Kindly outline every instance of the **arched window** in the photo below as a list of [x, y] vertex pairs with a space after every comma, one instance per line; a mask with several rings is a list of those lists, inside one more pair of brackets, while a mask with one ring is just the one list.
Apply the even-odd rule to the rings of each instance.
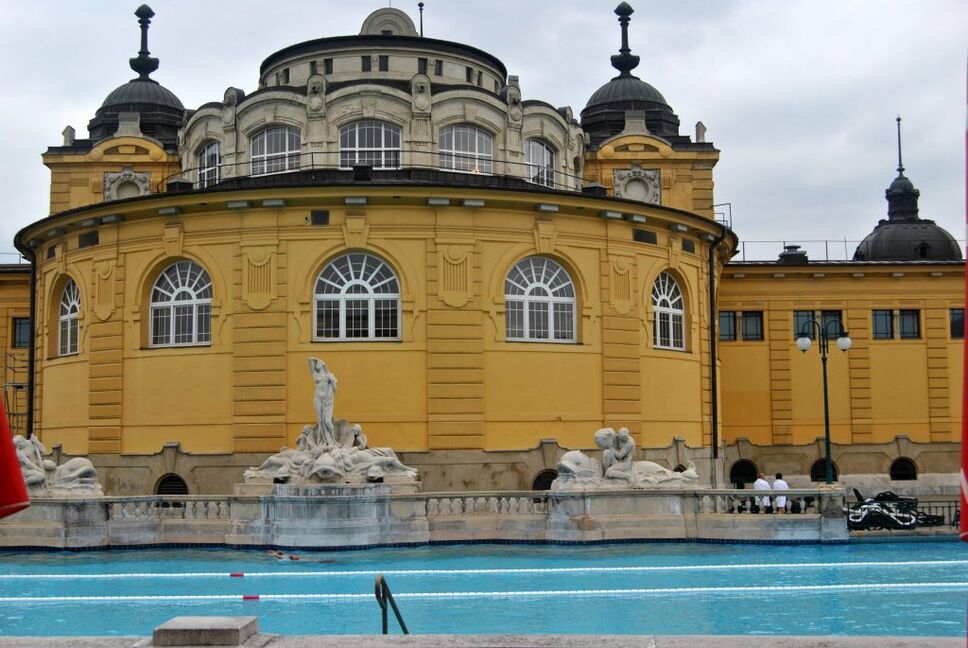
[[197, 156], [198, 180], [198, 188], [205, 188], [219, 183], [220, 179], [220, 145], [218, 141], [210, 141], [200, 149]]
[[290, 127], [274, 126], [262, 130], [253, 137], [251, 143], [251, 169], [252, 175], [256, 175], [300, 169], [301, 136], [298, 129]]
[[[824, 458], [822, 458], [815, 461], [811, 467], [810, 474], [810, 478], [812, 482], [822, 482], [826, 481], [826, 462]], [[833, 481], [837, 481], [839, 472], [836, 463], [832, 462], [831, 464]]]
[[655, 317], [654, 334], [654, 346], [658, 348], [678, 350], [685, 350], [684, 325], [684, 302], [681, 290], [673, 277], [667, 271], [659, 274], [653, 286], [652, 293], [652, 299]]
[[904, 457], [899, 457], [892, 462], [890, 469], [890, 479], [894, 481], [911, 480], [917, 480], [917, 466], [911, 459]]
[[756, 481], [758, 473], [758, 469], [752, 461], [745, 459], [740, 459], [731, 466], [729, 478], [734, 487], [740, 489]]
[[58, 355], [63, 356], [77, 354], [78, 350], [80, 295], [76, 284], [72, 279], [68, 279], [61, 294], [59, 306], [58, 329]]
[[532, 481], [531, 490], [534, 491], [546, 491], [551, 489], [551, 484], [558, 476], [558, 471], [554, 469], [545, 469], [538, 473]]
[[549, 187], [555, 187], [555, 157], [553, 149], [543, 141], [538, 139], [527, 139], [526, 146], [527, 177], [532, 182]]
[[574, 284], [566, 270], [557, 262], [549, 258], [534, 256], [520, 261], [510, 270], [505, 283], [506, 321], [506, 339], [513, 340], [562, 342], [576, 342], [576, 301]]
[[185, 480], [180, 476], [174, 473], [168, 473], [159, 480], [156, 486], [155, 493], [161, 495], [188, 495], [189, 491]]
[[400, 289], [398, 280], [392, 269], [381, 259], [366, 253], [357, 252], [345, 254], [335, 259], [325, 266], [316, 281], [314, 303], [315, 320], [314, 339], [330, 341], [349, 340], [394, 340], [400, 338]]
[[345, 125], [340, 128], [340, 167], [347, 168], [362, 165], [385, 169], [395, 169], [400, 167], [401, 131], [399, 126], [379, 121], [365, 120]]
[[154, 347], [196, 345], [210, 343], [212, 284], [208, 273], [200, 266], [191, 261], [181, 260], [166, 267], [155, 282], [151, 295], [149, 344]]
[[493, 173], [493, 136], [489, 133], [476, 127], [468, 125], [458, 125], [445, 128], [441, 131], [439, 144], [440, 152], [440, 168], [447, 170], [468, 171], [472, 172]]

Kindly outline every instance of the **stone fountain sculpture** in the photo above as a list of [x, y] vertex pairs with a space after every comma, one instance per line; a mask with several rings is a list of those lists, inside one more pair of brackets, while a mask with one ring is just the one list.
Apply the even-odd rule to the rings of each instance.
[[79, 457], [73, 458], [58, 466], [52, 460], [43, 458], [46, 450], [41, 442], [35, 437], [28, 438], [17, 434], [13, 439], [20, 466], [30, 497], [80, 497], [103, 496], [103, 489], [98, 480], [96, 469], [88, 459]]
[[556, 466], [559, 474], [552, 484], [552, 490], [638, 489], [678, 489], [698, 486], [699, 477], [692, 462], [687, 462], [687, 469], [682, 472], [672, 471], [652, 461], [634, 461], [635, 443], [626, 427], [621, 427], [617, 433], [613, 428], [600, 428], [594, 435], [595, 444], [602, 452], [601, 461], [576, 450], [566, 452]]
[[380, 482], [416, 484], [417, 471], [402, 464], [391, 448], [369, 448], [361, 426], [333, 417], [337, 379], [321, 359], [310, 357], [309, 366], [315, 387], [313, 401], [317, 421], [315, 425], [306, 425], [297, 440], [295, 448], [283, 448], [277, 453], [269, 457], [258, 467], [251, 468], [244, 473], [244, 482], [249, 483], [336, 484], [358, 484]]

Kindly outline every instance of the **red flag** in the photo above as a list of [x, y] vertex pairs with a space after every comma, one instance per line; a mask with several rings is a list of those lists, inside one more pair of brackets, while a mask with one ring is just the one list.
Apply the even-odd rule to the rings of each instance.
[[[968, 345], [965, 345], [963, 351], [963, 360], [962, 419], [961, 469], [960, 476], [960, 538], [964, 541], [968, 541], [968, 521], [965, 516], [968, 512]], [[968, 233], [968, 167], [966, 167], [966, 233]], [[966, 162], [968, 162], [968, 128], [966, 128]], [[968, 272], [966, 272], [966, 303], [968, 303]], [[968, 90], [968, 82], [965, 89]]]
[[2, 399], [0, 397], [0, 518], [8, 516], [28, 507], [30, 503], [25, 483], [17, 456]]

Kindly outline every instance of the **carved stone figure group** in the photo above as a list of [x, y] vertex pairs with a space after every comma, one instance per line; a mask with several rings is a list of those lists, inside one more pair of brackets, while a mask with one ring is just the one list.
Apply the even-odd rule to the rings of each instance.
[[262, 465], [246, 470], [244, 480], [249, 483], [329, 483], [416, 482], [417, 472], [401, 463], [391, 448], [367, 448], [367, 439], [360, 426], [333, 417], [337, 379], [322, 360], [309, 357], [309, 368], [315, 386], [313, 400], [317, 420], [315, 425], [306, 425], [297, 440], [295, 448], [284, 448], [264, 461]]
[[36, 437], [27, 438], [21, 435], [15, 435], [13, 441], [20, 466], [30, 497], [41, 497], [102, 496], [103, 491], [98, 479], [96, 470], [91, 462], [85, 458], [73, 458], [58, 466], [52, 460], [43, 458], [46, 450]]
[[627, 428], [621, 427], [618, 432], [608, 426], [594, 433], [594, 442], [601, 451], [601, 461], [585, 454], [577, 449], [565, 453], [557, 465], [558, 477], [552, 484], [552, 490], [582, 490], [628, 488], [675, 488], [694, 487], [698, 485], [698, 475], [692, 462], [687, 462], [686, 471], [677, 472], [650, 461], [634, 461], [635, 442]]

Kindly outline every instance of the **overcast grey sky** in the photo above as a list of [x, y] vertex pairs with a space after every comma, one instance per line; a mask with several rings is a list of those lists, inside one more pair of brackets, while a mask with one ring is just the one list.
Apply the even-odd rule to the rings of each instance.
[[[732, 204], [733, 225], [741, 239], [803, 241], [810, 239], [861, 239], [886, 215], [885, 189], [896, 174], [895, 115], [903, 115], [905, 173], [921, 191], [920, 213], [964, 240], [966, 49], [968, 45], [968, 1], [840, 0], [632, 0], [631, 48], [643, 61], [634, 73], [657, 88], [680, 117], [682, 133], [692, 135], [696, 120], [705, 122], [708, 138], [723, 152], [715, 171], [715, 202]], [[12, 237], [19, 228], [49, 213], [49, 173], [39, 157], [48, 146], [61, 144], [61, 130], [70, 123], [85, 138], [87, 123], [110, 91], [135, 76], [126, 63], [138, 50], [137, 0], [84, 2], [0, 0], [0, 138], [6, 153], [0, 160], [0, 195], [5, 202], [0, 221], [0, 252], [13, 252]], [[148, 47], [162, 64], [153, 77], [177, 94], [188, 109], [221, 98], [227, 86], [256, 90], [259, 64], [268, 54], [291, 44], [320, 37], [358, 33], [366, 14], [388, 3], [375, 0], [149, 0], [155, 12]], [[494, 54], [520, 79], [523, 96], [580, 111], [593, 91], [616, 74], [608, 59], [619, 47], [619, 30], [613, 10], [619, 0], [425, 0], [425, 36], [470, 44]], [[775, 258], [780, 244], [749, 245], [750, 258]], [[416, 0], [392, 0], [417, 22]], [[823, 246], [811, 246], [811, 258], [817, 258]]]

